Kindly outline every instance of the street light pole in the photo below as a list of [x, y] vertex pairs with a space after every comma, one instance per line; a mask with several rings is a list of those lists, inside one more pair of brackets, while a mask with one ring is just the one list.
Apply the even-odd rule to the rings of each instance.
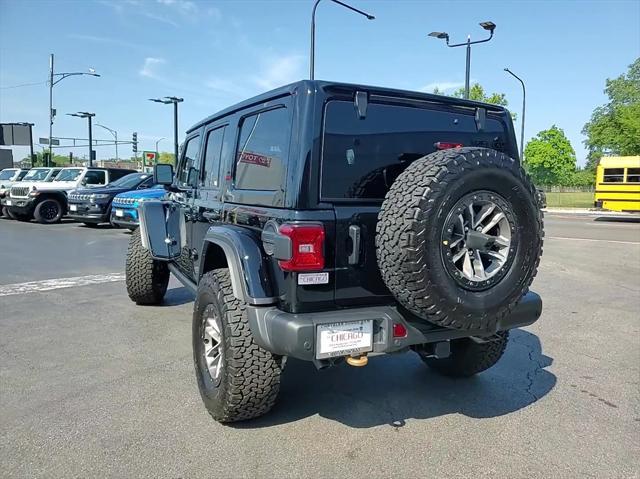
[[[53, 155], [52, 152], [52, 128], [55, 114], [54, 113], [52, 100], [53, 98], [53, 87], [62, 80], [70, 76], [74, 76], [85, 75], [89, 76], [100, 77], [100, 75], [95, 73], [94, 69], [89, 69], [89, 72], [76, 72], [54, 73], [54, 54], [50, 53], [50, 67], [49, 88], [49, 163], [46, 166], [52, 166], [49, 164], [52, 160]], [[54, 81], [54, 77], [59, 77], [58, 79]]]
[[465, 99], [469, 99], [470, 89], [470, 72], [471, 50], [471, 45], [488, 42], [493, 38], [494, 32], [496, 26], [492, 21], [480, 22], [480, 26], [484, 29], [490, 32], [490, 36], [485, 39], [475, 41], [471, 41], [471, 37], [469, 34], [466, 42], [451, 45], [449, 42], [449, 34], [445, 32], [431, 32], [429, 36], [441, 39], [445, 39], [447, 46], [453, 48], [455, 47], [466, 46], [466, 58], [465, 81]]
[[98, 126], [103, 128], [111, 133], [115, 140], [115, 147], [116, 161], [119, 161], [118, 150], [118, 136], [117, 131], [105, 126], [101, 124], [97, 124], [94, 126]]
[[49, 167], [51, 166], [52, 158], [52, 137], [53, 115], [53, 110], [52, 101], [53, 89], [54, 81], [53, 83], [54, 71], [54, 55], [52, 52], [50, 55], [50, 63], [49, 100], [49, 155], [46, 166]]
[[92, 146], [93, 148], [92, 131], [92, 119], [95, 115], [95, 113], [83, 112], [78, 112], [73, 114], [68, 114], [66, 115], [82, 118], [88, 118], [88, 125], [89, 147], [89, 167], [93, 167], [93, 151]]
[[177, 165], [178, 159], [178, 152], [179, 148], [178, 139], [178, 103], [184, 102], [183, 98], [173, 97], [166, 97], [162, 98], [150, 99], [149, 100], [157, 103], [170, 104], [174, 104], [174, 165]]
[[[311, 28], [310, 56], [310, 79], [314, 81], [315, 57], [315, 17], [317, 8], [321, 0], [316, 0], [312, 9]], [[348, 9], [366, 17], [369, 21], [375, 19], [374, 16], [367, 13], [338, 0], [329, 0]]]
[[504, 70], [518, 80], [521, 84], [523, 93], [522, 108], [521, 130], [520, 145], [520, 157], [521, 161], [524, 161], [523, 151], [524, 147], [525, 118], [526, 98], [526, 90], [524, 81], [510, 70], [509, 68], [504, 68]]
[[155, 147], [156, 155], [159, 156], [158, 146], [159, 142], [160, 142], [165, 139], [164, 137], [159, 139], [155, 142]]

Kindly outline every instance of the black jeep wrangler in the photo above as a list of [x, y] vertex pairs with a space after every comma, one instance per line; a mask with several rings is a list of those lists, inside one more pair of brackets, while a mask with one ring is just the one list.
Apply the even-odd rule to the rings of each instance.
[[510, 329], [534, 323], [541, 315], [541, 298], [528, 289], [536, 273], [542, 251], [543, 223], [535, 188], [519, 163], [510, 113], [502, 107], [441, 96], [375, 87], [304, 80], [243, 102], [199, 122], [188, 131], [175, 176], [170, 165], [157, 165], [154, 178], [172, 192], [170, 200], [144, 202], [140, 209], [140, 228], [132, 235], [126, 260], [126, 285], [130, 299], [143, 306], [162, 302], [171, 273], [196, 294], [192, 335], [197, 382], [206, 407], [217, 421], [228, 422], [258, 417], [274, 406], [286, 357], [312, 361], [319, 369], [344, 361], [353, 366], [365, 366], [369, 355], [415, 350], [434, 371], [453, 376], [471, 376], [493, 366], [504, 353]]

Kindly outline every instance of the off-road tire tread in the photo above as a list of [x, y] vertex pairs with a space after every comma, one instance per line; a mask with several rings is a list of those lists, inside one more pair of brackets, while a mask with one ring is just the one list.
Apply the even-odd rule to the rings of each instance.
[[[283, 365], [281, 357], [272, 354], [255, 343], [248, 321], [246, 311], [246, 303], [234, 297], [229, 271], [225, 268], [213, 270], [202, 276], [198, 288], [210, 289], [213, 293], [222, 313], [224, 349], [223, 354], [223, 375], [220, 386], [221, 401], [220, 406], [214, 410], [208, 409], [211, 416], [218, 422], [227, 423], [251, 419], [265, 414], [275, 405], [280, 386], [280, 377]], [[198, 295], [193, 313], [198, 315], [200, 295]]]
[[[542, 251], [544, 233], [543, 214], [538, 205], [535, 187], [528, 175], [517, 161], [505, 154], [488, 148], [465, 147], [434, 152], [413, 162], [394, 182], [388, 192], [380, 210], [376, 231], [376, 244], [378, 265], [385, 284], [402, 305], [412, 312], [439, 326], [465, 330], [495, 330], [496, 324], [512, 310], [527, 291], [537, 272]], [[445, 304], [441, 304], [434, 294], [435, 286], [424, 272], [426, 267], [422, 258], [425, 245], [425, 224], [431, 215], [436, 215], [434, 199], [446, 193], [450, 182], [456, 181], [464, 170], [473, 170], [491, 167], [510, 170], [528, 190], [531, 198], [535, 202], [537, 214], [536, 222], [539, 233], [539, 250], [534, 252], [535, 258], [530, 264], [530, 271], [524, 275], [526, 279], [516, 293], [504, 301], [504, 306], [493, 315], [485, 314], [458, 314]]]
[[450, 377], [470, 377], [488, 369], [495, 365], [503, 355], [508, 343], [509, 331], [504, 331], [496, 334], [496, 340], [484, 343], [479, 343], [469, 338], [465, 338], [451, 341], [451, 356], [447, 358], [439, 359], [431, 357], [423, 357], [423, 361], [431, 368], [439, 374]]
[[140, 305], [156, 305], [162, 302], [167, 289], [169, 278], [169, 271], [167, 263], [160, 261], [154, 260], [149, 251], [143, 247], [139, 228], [137, 229], [131, 235], [128, 247], [126, 261], [126, 284], [127, 292], [131, 300]]

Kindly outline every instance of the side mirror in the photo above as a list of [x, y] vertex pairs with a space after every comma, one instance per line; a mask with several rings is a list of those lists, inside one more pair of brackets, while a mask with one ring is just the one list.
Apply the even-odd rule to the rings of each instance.
[[153, 171], [154, 183], [157, 184], [168, 186], [172, 184], [174, 175], [173, 170], [173, 166], [169, 164], [156, 164]]
[[187, 183], [191, 188], [195, 188], [197, 187], [199, 172], [195, 167], [190, 167], [189, 170], [188, 174]]

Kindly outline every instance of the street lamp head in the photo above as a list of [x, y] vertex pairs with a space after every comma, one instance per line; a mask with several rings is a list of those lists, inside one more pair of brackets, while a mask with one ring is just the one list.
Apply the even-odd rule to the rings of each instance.
[[183, 98], [175, 97], [165, 97], [166, 100], [165, 103], [179, 103], [184, 101]]
[[368, 20], [374, 20], [375, 18], [375, 16], [368, 14], [366, 16]]
[[489, 31], [492, 35], [494, 31], [496, 27], [496, 26], [493, 22], [489, 21], [485, 21], [487, 22], [481, 22], [479, 25], [484, 29], [488, 31]]
[[434, 37], [440, 39], [448, 39], [449, 37], [448, 33], [444, 32], [430, 32], [428, 36]]
[[161, 99], [147, 99], [150, 101], [160, 103], [167, 103], [167, 102]]

